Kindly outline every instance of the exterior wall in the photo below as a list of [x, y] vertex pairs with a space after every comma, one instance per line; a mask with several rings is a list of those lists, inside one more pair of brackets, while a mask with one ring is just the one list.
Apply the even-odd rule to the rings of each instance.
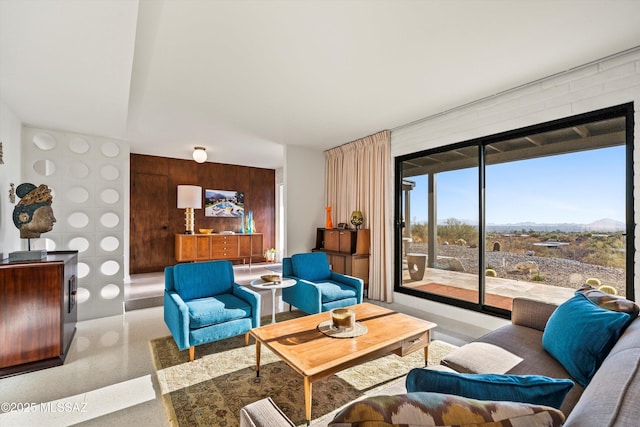
[[[0, 259], [8, 257], [9, 253], [15, 251], [22, 250], [19, 232], [13, 223], [12, 215], [14, 206], [9, 199], [9, 194], [10, 184], [13, 183], [15, 188], [21, 183], [20, 179], [21, 175], [21, 141], [22, 125], [20, 121], [10, 109], [0, 100], [0, 142], [2, 142], [3, 152], [3, 164], [0, 164]], [[20, 199], [16, 197], [16, 204]]]
[[[124, 285], [123, 280], [126, 266], [124, 256], [128, 241], [125, 237], [128, 217], [128, 208], [129, 144], [125, 142], [99, 137], [42, 129], [24, 127], [22, 135], [22, 182], [30, 182], [35, 185], [46, 184], [52, 189], [53, 199], [52, 207], [57, 220], [52, 231], [32, 241], [32, 249], [63, 250], [79, 250], [78, 275], [78, 321], [120, 314], [124, 312]], [[54, 146], [44, 150], [34, 143], [41, 138], [48, 138]], [[43, 167], [43, 161], [49, 162]]]
[[[419, 121], [392, 131], [391, 140], [391, 151], [392, 159], [398, 156], [494, 134], [631, 102], [635, 103], [635, 138], [634, 165], [640, 161], [640, 115], [637, 110], [640, 105], [640, 48], [638, 48], [544, 79], [496, 95]], [[464, 315], [464, 310], [460, 313], [449, 306], [419, 299], [394, 292], [395, 301], [404, 305], [421, 306], [426, 310], [449, 317]], [[640, 176], [637, 171], [634, 176], [635, 224], [640, 221]], [[640, 254], [636, 250], [635, 259], [635, 295], [640, 296], [639, 268]], [[640, 236], [636, 231], [635, 245], [640, 248]]]

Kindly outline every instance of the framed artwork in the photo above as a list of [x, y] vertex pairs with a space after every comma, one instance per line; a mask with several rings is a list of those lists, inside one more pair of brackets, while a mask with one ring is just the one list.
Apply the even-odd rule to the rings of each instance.
[[225, 190], [217, 190], [205, 189], [205, 216], [210, 217], [240, 217], [244, 216], [244, 193], [242, 192]]

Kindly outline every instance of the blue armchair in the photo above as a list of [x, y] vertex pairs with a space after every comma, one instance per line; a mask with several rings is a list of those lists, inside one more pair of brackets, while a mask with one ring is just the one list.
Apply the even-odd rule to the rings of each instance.
[[327, 257], [324, 252], [314, 252], [310, 253], [296, 254], [289, 258], [283, 258], [283, 276], [298, 280], [296, 286], [282, 289], [282, 300], [306, 313], [313, 314], [328, 311], [334, 308], [347, 306], [362, 303], [364, 283], [361, 279], [333, 272], [330, 269]]
[[231, 261], [212, 261], [204, 262], [179, 264], [165, 268], [164, 319], [180, 351], [189, 348], [189, 360], [194, 361], [195, 346], [245, 333], [245, 345], [248, 345], [249, 336], [248, 331], [252, 328], [260, 326], [260, 314], [261, 298], [259, 294], [234, 282], [234, 275]]

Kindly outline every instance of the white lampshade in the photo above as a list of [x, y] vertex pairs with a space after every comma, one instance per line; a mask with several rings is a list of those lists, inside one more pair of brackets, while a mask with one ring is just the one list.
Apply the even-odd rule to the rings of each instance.
[[177, 185], [177, 208], [181, 209], [185, 208], [202, 209], [202, 189], [200, 186], [186, 185]]
[[197, 146], [199, 147], [194, 147], [194, 151], [192, 155], [194, 160], [198, 163], [202, 163], [206, 161], [207, 159], [207, 154], [204, 147], [203, 147]]

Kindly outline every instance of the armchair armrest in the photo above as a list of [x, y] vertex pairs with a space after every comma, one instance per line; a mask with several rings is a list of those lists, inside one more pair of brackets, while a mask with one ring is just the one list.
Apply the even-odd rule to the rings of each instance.
[[556, 305], [539, 301], [523, 298], [514, 298], [512, 309], [512, 324], [531, 328], [543, 331], [550, 316], [557, 307]]
[[302, 311], [311, 314], [322, 312], [322, 302], [321, 293], [318, 287], [312, 282], [293, 276], [288, 276], [287, 278], [296, 280], [297, 282], [295, 286], [282, 289], [282, 297], [284, 301], [291, 305], [296, 307]]
[[363, 280], [355, 277], [342, 274], [341, 273], [331, 272], [331, 280], [350, 286], [356, 289], [356, 297], [358, 303], [362, 303], [363, 298], [363, 294], [364, 284]]
[[235, 282], [232, 287], [232, 294], [243, 300], [247, 302], [251, 305], [252, 309], [252, 327], [259, 327], [260, 325], [261, 299], [261, 295], [258, 293], [246, 287], [241, 286]]
[[189, 324], [190, 324], [188, 307], [187, 306], [179, 295], [174, 291], [165, 291], [164, 296], [164, 320], [172, 335], [179, 349], [182, 350], [191, 347], [189, 340]]

